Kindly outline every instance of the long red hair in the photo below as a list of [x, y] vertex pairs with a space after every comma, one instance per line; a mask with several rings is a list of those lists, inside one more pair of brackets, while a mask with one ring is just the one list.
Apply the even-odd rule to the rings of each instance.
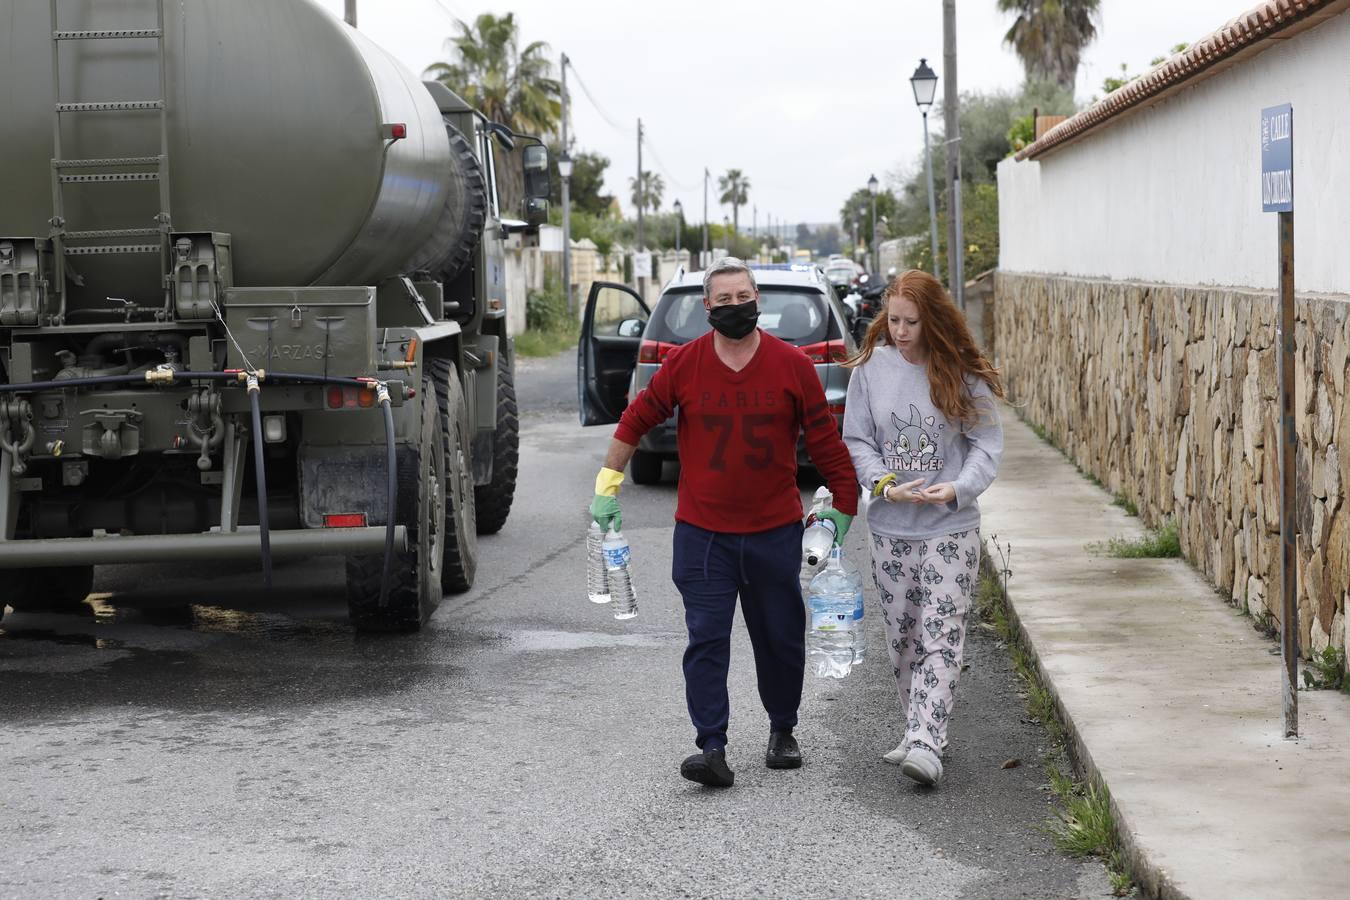
[[868, 328], [858, 353], [844, 365], [855, 368], [866, 362], [879, 344], [893, 345], [888, 325], [889, 309], [892, 300], [900, 296], [914, 303], [918, 311], [921, 337], [928, 352], [927, 365], [932, 403], [952, 422], [960, 422], [963, 430], [979, 421], [981, 411], [975, 404], [966, 385], [966, 375], [983, 379], [996, 397], [1005, 398], [1005, 391], [999, 372], [977, 347], [965, 319], [938, 280], [926, 272], [911, 269], [902, 273], [890, 283], [883, 294], [883, 309]]

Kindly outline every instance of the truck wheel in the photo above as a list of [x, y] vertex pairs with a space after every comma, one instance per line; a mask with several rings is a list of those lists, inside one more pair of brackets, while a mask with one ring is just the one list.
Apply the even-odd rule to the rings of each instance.
[[475, 487], [478, 515], [477, 528], [479, 534], [494, 534], [500, 531], [507, 519], [512, 505], [518, 474], [519, 442], [519, 423], [513, 369], [514, 351], [508, 343], [508, 351], [498, 354], [496, 424], [493, 440], [493, 459], [492, 478], [487, 484]]
[[663, 463], [662, 457], [657, 454], [639, 450], [634, 453], [630, 463], [630, 471], [635, 484], [647, 485], [660, 483], [662, 477]]
[[0, 591], [0, 612], [6, 602], [17, 611], [32, 612], [72, 612], [81, 609], [84, 601], [92, 589], [93, 579], [93, 565], [50, 568], [18, 569], [0, 573], [0, 581], [5, 585]]
[[441, 585], [446, 592], [463, 593], [472, 587], [476, 571], [477, 547], [476, 500], [473, 485], [471, 449], [472, 429], [462, 385], [455, 370], [447, 360], [432, 359], [430, 366], [436, 384], [447, 464], [444, 555], [441, 570]]
[[394, 554], [386, 605], [380, 606], [383, 554], [348, 558], [345, 565], [350, 622], [360, 632], [413, 632], [426, 622], [441, 600], [441, 567], [444, 541], [446, 468], [445, 445], [439, 406], [431, 382], [424, 381], [419, 399], [421, 419], [417, 445], [398, 447], [396, 523], [407, 525], [407, 550]]

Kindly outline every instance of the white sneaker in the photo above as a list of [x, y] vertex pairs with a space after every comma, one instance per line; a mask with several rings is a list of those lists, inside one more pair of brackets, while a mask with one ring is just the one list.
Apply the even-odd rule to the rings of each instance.
[[925, 786], [934, 786], [940, 781], [943, 771], [941, 760], [935, 753], [923, 747], [915, 747], [910, 749], [903, 762], [901, 771], [904, 775]]
[[908, 743], [902, 741], [895, 749], [884, 754], [882, 758], [884, 762], [894, 765], [902, 765], [909, 751]]

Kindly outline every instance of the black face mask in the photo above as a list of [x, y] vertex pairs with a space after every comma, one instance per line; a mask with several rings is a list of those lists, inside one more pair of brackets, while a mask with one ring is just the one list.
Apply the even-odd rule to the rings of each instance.
[[708, 320], [713, 329], [729, 339], [737, 340], [745, 337], [755, 328], [759, 315], [759, 308], [756, 300], [743, 303], [731, 304], [712, 307], [708, 314]]

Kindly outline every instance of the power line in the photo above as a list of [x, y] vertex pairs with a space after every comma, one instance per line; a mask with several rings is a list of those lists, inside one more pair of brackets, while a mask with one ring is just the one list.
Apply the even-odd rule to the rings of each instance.
[[595, 99], [578, 71], [574, 61], [569, 57], [568, 64], [584, 94], [596, 111], [607, 124], [618, 133], [628, 135], [627, 130], [615, 122]]
[[652, 143], [649, 137], [645, 137], [644, 142], [660, 170], [669, 178], [672, 185], [676, 188], [682, 191], [690, 191], [697, 190], [698, 185], [682, 182], [675, 177], [670, 171]]

